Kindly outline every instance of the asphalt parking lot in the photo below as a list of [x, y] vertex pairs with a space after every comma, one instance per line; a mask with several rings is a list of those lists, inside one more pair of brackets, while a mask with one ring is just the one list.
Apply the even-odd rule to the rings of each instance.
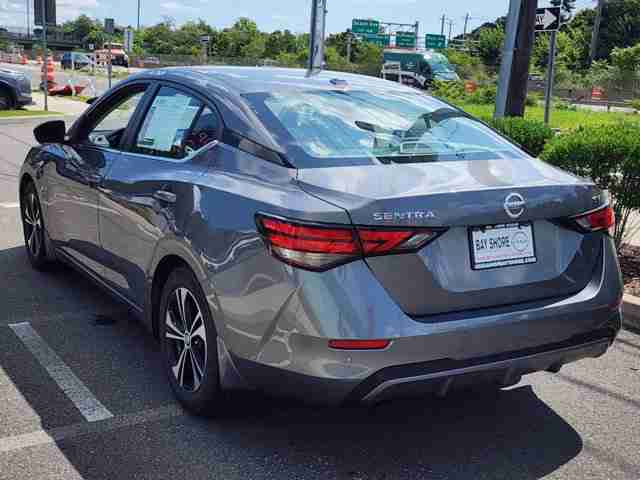
[[383, 404], [373, 408], [318, 409], [252, 394], [238, 397], [228, 417], [207, 420], [187, 415], [175, 402], [165, 380], [156, 343], [122, 306], [116, 304], [80, 275], [67, 269], [41, 274], [30, 269], [24, 252], [17, 200], [17, 174], [24, 155], [34, 141], [31, 132], [37, 121], [0, 125], [0, 332], [0, 479], [222, 478], [327, 479], [537, 479], [541, 478], [640, 479], [640, 335], [624, 331], [606, 357], [570, 365], [556, 375], [541, 373], [530, 376], [519, 385], [495, 395], [462, 394], [440, 400], [429, 398]]

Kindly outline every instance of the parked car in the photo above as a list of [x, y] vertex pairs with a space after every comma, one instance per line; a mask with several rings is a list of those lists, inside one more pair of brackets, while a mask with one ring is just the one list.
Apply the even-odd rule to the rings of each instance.
[[87, 55], [82, 53], [74, 52], [65, 52], [61, 59], [61, 69], [70, 69], [74, 68], [78, 70], [91, 66], [93, 62], [91, 58]]
[[95, 51], [97, 62], [103, 64], [108, 63], [109, 53], [109, 46], [112, 60], [112, 65], [117, 66], [129, 67], [129, 57], [125, 52], [123, 44], [112, 42], [110, 43], [105, 43], [102, 49]]
[[0, 110], [8, 110], [17, 108], [32, 104], [31, 85], [31, 77], [26, 73], [10, 69], [0, 68]]
[[607, 195], [588, 180], [571, 175], [534, 158], [469, 115], [418, 90], [378, 79], [330, 71], [307, 77], [305, 70], [267, 68], [187, 67], [134, 74], [98, 100], [67, 130], [62, 121], [46, 122], [34, 131], [40, 145], [30, 150], [18, 178], [27, 257], [37, 270], [61, 260], [75, 267], [131, 308], [161, 342], [162, 362], [175, 395], [192, 413], [220, 414], [232, 389], [257, 388], [321, 403], [376, 402], [398, 396], [447, 392], [479, 383], [495, 388], [513, 385], [533, 371], [557, 372], [565, 364], [606, 353], [621, 327], [622, 281], [612, 238], [613, 214]]

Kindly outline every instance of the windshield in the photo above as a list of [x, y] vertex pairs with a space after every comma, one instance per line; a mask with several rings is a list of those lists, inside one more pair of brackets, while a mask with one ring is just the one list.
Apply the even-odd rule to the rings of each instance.
[[295, 166], [306, 167], [390, 163], [409, 163], [522, 157], [523, 153], [483, 124], [447, 104], [417, 92], [319, 91], [300, 92], [296, 91], [245, 95], [258, 115], [285, 148]]
[[430, 66], [433, 72], [438, 73], [445, 73], [452, 72], [453, 70], [446, 56], [438, 53], [428, 53], [424, 55], [425, 59]]

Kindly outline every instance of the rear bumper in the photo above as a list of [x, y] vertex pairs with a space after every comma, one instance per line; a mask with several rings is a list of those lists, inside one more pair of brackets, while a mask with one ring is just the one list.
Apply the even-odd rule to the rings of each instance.
[[307, 403], [326, 405], [355, 404], [373, 404], [394, 398], [429, 395], [444, 396], [453, 391], [479, 385], [493, 384], [499, 387], [505, 387], [518, 383], [523, 375], [540, 371], [557, 372], [562, 366], [582, 359], [602, 357], [614, 341], [621, 326], [621, 317], [619, 313], [612, 317], [607, 327], [560, 342], [539, 347], [458, 361], [447, 359], [393, 366], [382, 369], [366, 378], [359, 380], [313, 377], [238, 358], [232, 360], [245, 381], [255, 387], [260, 387], [274, 394], [296, 397]]
[[[391, 299], [365, 266], [356, 262], [322, 274], [309, 274], [280, 310], [277, 321], [262, 339], [256, 355], [242, 355], [233, 343], [235, 329], [224, 330], [224, 337], [239, 374], [247, 384], [269, 391], [292, 395], [320, 404], [338, 404], [348, 401], [375, 402], [400, 395], [433, 392], [442, 394], [468, 383], [494, 383], [506, 385], [516, 382], [521, 375], [542, 370], [555, 370], [558, 366], [584, 358], [601, 356], [615, 338], [621, 326], [620, 302], [622, 290], [622, 280], [613, 244], [607, 237], [603, 242], [603, 253], [587, 287], [575, 295], [515, 305], [446, 314], [418, 320], [405, 315]], [[329, 349], [327, 340], [332, 338], [370, 339], [375, 338], [391, 339], [391, 344], [386, 349], [373, 351], [350, 351]]]
[[21, 93], [17, 98], [16, 102], [18, 107], [28, 106], [34, 104], [31, 94]]

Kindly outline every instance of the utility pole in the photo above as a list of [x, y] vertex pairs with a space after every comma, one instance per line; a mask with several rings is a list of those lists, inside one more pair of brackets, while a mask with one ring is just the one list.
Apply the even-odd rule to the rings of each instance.
[[322, 70], [324, 62], [324, 43], [325, 37], [326, 11], [326, 0], [312, 0], [311, 22], [310, 29], [309, 59], [308, 66], [308, 76], [318, 71]]
[[519, 19], [522, 0], [510, 0], [509, 9], [506, 25], [506, 31], [500, 71], [495, 113], [495, 118], [501, 118], [505, 116], [510, 85], [513, 61], [515, 50], [518, 26], [518, 19]]
[[419, 25], [420, 27], [419, 21], [416, 21], [415, 24], [415, 43], [416, 49], [418, 48], [419, 34]]
[[441, 20], [441, 35], [444, 36], [445, 32], [445, 28], [446, 16], [447, 15], [443, 14]]
[[347, 63], [351, 63], [352, 40], [352, 34], [351, 29], [347, 29], [346, 36], [347, 34], [347, 42], [346, 49]]
[[448, 22], [449, 27], [448, 40], [450, 42], [452, 38], [452, 34], [453, 30], [454, 21], [450, 19]]
[[140, 31], [140, 27], [141, 9], [141, 0], [138, 0], [137, 19], [137, 28], [138, 32]]
[[470, 18], [471, 18], [469, 13], [467, 13], [465, 17], [464, 27], [463, 36], [463, 40], [466, 40], [467, 31], [468, 25]]
[[606, 0], [598, 0], [597, 12], [593, 29], [591, 42], [590, 49], [590, 54], [589, 61], [590, 65], [596, 58], [598, 52], [600, 31], [604, 7]]

